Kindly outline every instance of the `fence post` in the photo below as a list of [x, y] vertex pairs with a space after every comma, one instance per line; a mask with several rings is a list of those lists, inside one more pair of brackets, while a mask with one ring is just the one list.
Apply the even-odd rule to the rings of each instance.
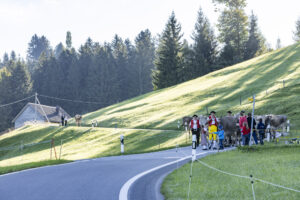
[[60, 150], [59, 161], [61, 159], [62, 147], [63, 140], [61, 138], [61, 143]]
[[53, 143], [53, 139], [51, 139], [50, 146], [50, 160], [52, 160], [52, 151]]
[[257, 199], [255, 197], [254, 184], [253, 177], [251, 174], [250, 176], [252, 189], [253, 199], [253, 200]]
[[122, 155], [124, 152], [124, 136], [122, 133], [120, 136], [121, 150]]

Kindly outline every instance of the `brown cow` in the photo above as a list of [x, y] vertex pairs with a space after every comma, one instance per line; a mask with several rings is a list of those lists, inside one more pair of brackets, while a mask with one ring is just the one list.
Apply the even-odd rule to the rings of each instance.
[[78, 114], [76, 114], [75, 117], [75, 119], [77, 126], [81, 126], [81, 124], [82, 116]]

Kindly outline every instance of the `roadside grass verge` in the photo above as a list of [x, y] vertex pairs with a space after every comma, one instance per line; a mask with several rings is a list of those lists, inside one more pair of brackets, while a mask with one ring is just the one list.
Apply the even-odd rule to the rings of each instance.
[[34, 168], [45, 166], [55, 165], [67, 163], [71, 162], [73, 161], [65, 160], [46, 160], [44, 161], [34, 162], [23, 164], [16, 165], [5, 167], [0, 167], [0, 175], [13, 172], [29, 169]]
[[[121, 155], [120, 150], [120, 135], [123, 134], [125, 139], [125, 154], [144, 153], [174, 148], [177, 146], [185, 146], [191, 144], [190, 140], [185, 132], [181, 131], [167, 130], [148, 130], [130, 129], [108, 128], [75, 127], [41, 126], [27, 126], [21, 129], [18, 129], [11, 133], [0, 136], [0, 173], [6, 173], [10, 167], [13, 169], [22, 169], [22, 165], [39, 166], [48, 165], [48, 161], [52, 156], [52, 162], [60, 162], [59, 159], [68, 161], [108, 156]], [[53, 138], [54, 146], [51, 153], [51, 142]], [[4, 147], [11, 147], [11, 149], [5, 150]]]
[[[300, 171], [300, 145], [287, 145], [281, 146], [269, 144], [262, 147], [260, 146], [245, 148], [241, 148], [228, 152], [219, 153], [200, 159], [205, 163], [218, 169], [235, 174], [246, 176], [252, 175], [256, 178], [262, 179], [273, 183], [298, 190], [300, 190], [300, 181], [299, 177]], [[198, 162], [193, 162], [193, 173], [190, 191], [190, 199], [226, 199], [230, 200], [237, 199], [253, 199], [250, 180], [236, 177], [220, 173], [205, 166]], [[173, 200], [187, 199], [190, 172], [191, 168], [191, 163], [189, 163], [168, 175], [165, 179], [161, 190], [166, 199]], [[254, 184], [256, 199], [300, 199], [300, 193], [295, 192], [279, 188], [259, 182], [255, 181]]]

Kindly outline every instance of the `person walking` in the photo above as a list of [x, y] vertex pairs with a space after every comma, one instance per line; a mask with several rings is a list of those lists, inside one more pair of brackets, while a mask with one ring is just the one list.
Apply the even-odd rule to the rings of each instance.
[[216, 112], [215, 111], [211, 111], [210, 114], [209, 118], [207, 122], [209, 129], [209, 148], [210, 150], [212, 146], [214, 148], [212, 149], [217, 149], [217, 142], [216, 144], [217, 135], [214, 133], [218, 131], [217, 127], [218, 125], [218, 124], [217, 120], [215, 116]]
[[250, 131], [251, 131], [249, 127], [247, 122], [245, 121], [243, 124], [241, 132], [242, 134], [242, 142], [243, 146], [249, 145], [250, 135]]
[[61, 115], [61, 125], [64, 126], [65, 118], [65, 116], [63, 115]]
[[[256, 131], [256, 122], [254, 118], [253, 119], [252, 134], [252, 136], [256, 145], [258, 144], [257, 136]], [[248, 122], [248, 126], [251, 130], [252, 117], [252, 114], [250, 113], [248, 113], [247, 122]], [[251, 141], [251, 138], [250, 139]]]
[[266, 127], [262, 120], [262, 117], [261, 119], [260, 117], [259, 122], [257, 126], [257, 129], [259, 134], [260, 144], [263, 145], [264, 145], [263, 139], [265, 138], [265, 133]]
[[197, 115], [193, 115], [193, 117], [190, 123], [190, 127], [192, 131], [192, 135], [196, 135], [196, 143], [197, 147], [199, 146], [200, 132], [201, 128], [200, 126], [200, 122]]

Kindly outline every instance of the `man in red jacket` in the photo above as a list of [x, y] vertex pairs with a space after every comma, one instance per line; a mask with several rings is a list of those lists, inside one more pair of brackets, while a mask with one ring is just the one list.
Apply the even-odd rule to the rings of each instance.
[[213, 147], [213, 149], [217, 149], [217, 145], [216, 141], [217, 139], [217, 135], [214, 133], [218, 131], [217, 126], [218, 128], [218, 123], [216, 118], [215, 116], [216, 112], [215, 111], [211, 111], [210, 114], [209, 118], [207, 122], [209, 131], [209, 147], [210, 149], [212, 145]]
[[199, 145], [199, 141], [201, 126], [200, 127], [200, 122], [197, 115], [194, 115], [193, 118], [190, 123], [190, 127], [192, 131], [192, 135], [196, 135], [196, 144], [198, 148]]

